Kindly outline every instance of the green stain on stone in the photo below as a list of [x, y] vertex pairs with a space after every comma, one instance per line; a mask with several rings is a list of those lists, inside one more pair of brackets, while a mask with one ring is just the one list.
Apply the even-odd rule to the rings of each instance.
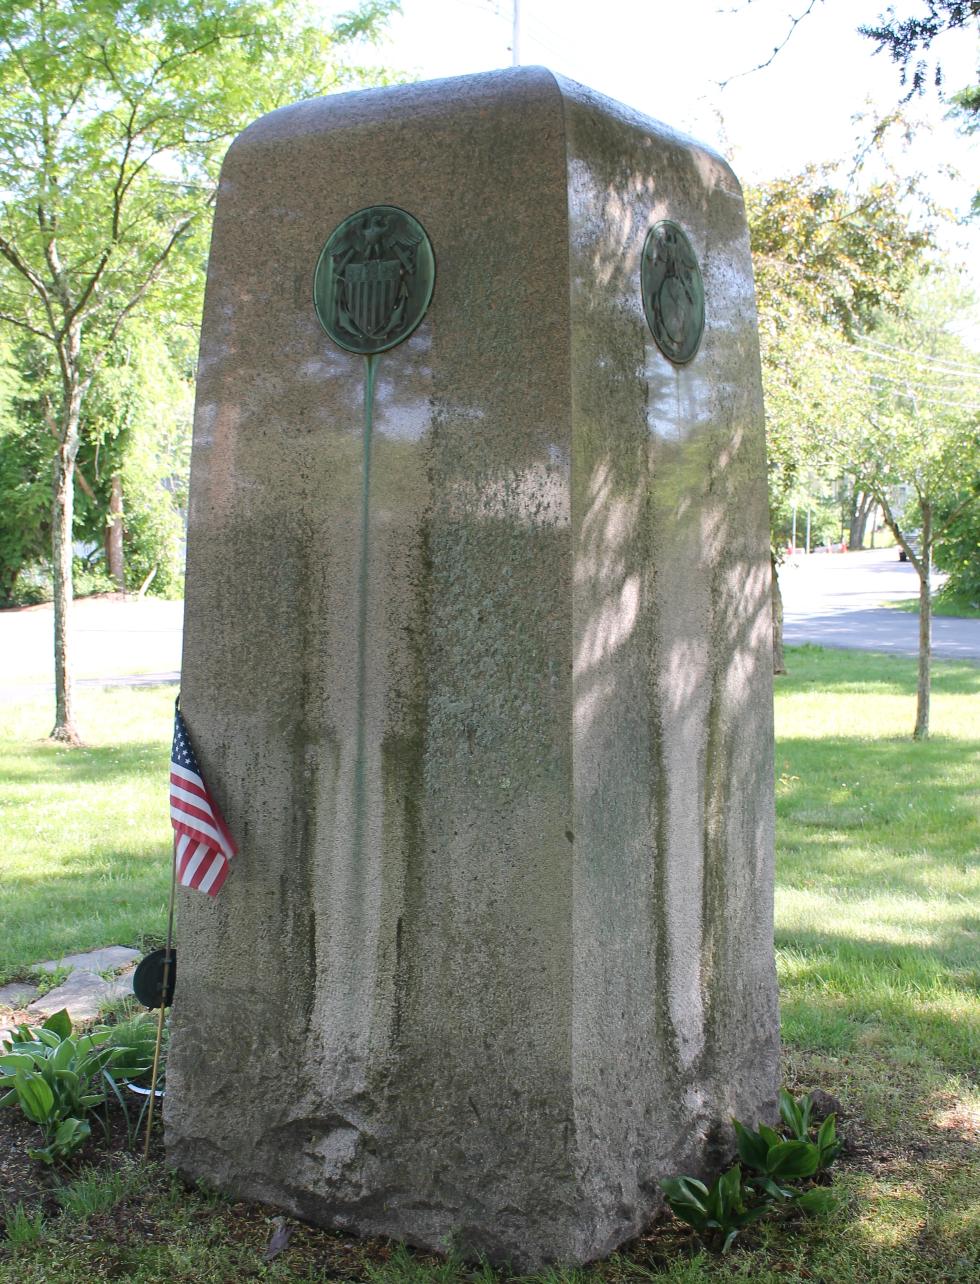
[[374, 397], [379, 356], [372, 354], [365, 356], [364, 416], [362, 467], [360, 553], [357, 590], [358, 604], [357, 627], [356, 728], [353, 854], [355, 866], [360, 864], [363, 851], [365, 819], [366, 712], [367, 642], [370, 542], [370, 495]]

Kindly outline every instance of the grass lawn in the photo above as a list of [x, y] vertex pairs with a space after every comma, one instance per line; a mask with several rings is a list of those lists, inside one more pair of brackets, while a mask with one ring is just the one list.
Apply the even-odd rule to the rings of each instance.
[[53, 697], [33, 694], [19, 703], [0, 704], [0, 942], [0, 983], [25, 976], [33, 963], [104, 944], [138, 945], [141, 934], [165, 931], [171, 841], [167, 784], [167, 763], [173, 727], [174, 687], [76, 689], [77, 717], [89, 747], [72, 751], [45, 740], [53, 719]]
[[[980, 617], [980, 609], [966, 602], [950, 601], [939, 599], [933, 601], [932, 617], [976, 619]], [[915, 616], [919, 614], [919, 603], [917, 598], [892, 601], [882, 604]]]
[[[546, 1272], [541, 1284], [599, 1284], [655, 1278], [671, 1284], [723, 1281], [919, 1284], [923, 1281], [971, 1282], [980, 1277], [980, 1166], [977, 1161], [980, 1043], [978, 866], [980, 841], [980, 666], [936, 662], [930, 742], [916, 745], [908, 738], [914, 718], [915, 661], [805, 647], [788, 651], [789, 676], [777, 680], [777, 964], [781, 990], [786, 1082], [799, 1091], [818, 1086], [840, 1098], [848, 1148], [837, 1173], [838, 1211], [817, 1221], [755, 1229], [724, 1259], [709, 1258], [677, 1224], [661, 1224], [610, 1261], [580, 1272]], [[19, 976], [36, 960], [104, 943], [130, 944], [163, 930], [169, 851], [165, 771], [172, 721], [173, 689], [80, 691], [80, 719], [91, 747], [73, 753], [42, 743], [51, 717], [47, 698], [0, 708], [0, 972]], [[186, 1192], [159, 1164], [135, 1172], [119, 1166], [88, 1182], [56, 1217], [49, 1207], [34, 1230], [9, 1216], [0, 1266], [2, 1284], [113, 1279], [133, 1282], [347, 1279], [384, 1284], [444, 1284], [504, 1277], [301, 1226], [272, 1264], [261, 1262], [273, 1214], [201, 1191]]]

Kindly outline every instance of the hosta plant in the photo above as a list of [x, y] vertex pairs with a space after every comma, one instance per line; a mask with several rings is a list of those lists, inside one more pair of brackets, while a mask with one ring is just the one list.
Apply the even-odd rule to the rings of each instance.
[[[780, 1093], [780, 1113], [789, 1138], [762, 1123], [756, 1131], [733, 1119], [739, 1162], [715, 1180], [710, 1187], [692, 1177], [675, 1177], [660, 1183], [673, 1214], [693, 1227], [708, 1245], [726, 1252], [742, 1229], [770, 1214], [785, 1215], [792, 1212], [819, 1213], [829, 1210], [836, 1200], [827, 1187], [797, 1185], [824, 1171], [840, 1151], [834, 1115], [829, 1115], [818, 1127], [812, 1120], [812, 1100], [808, 1095], [798, 1102], [786, 1091]], [[749, 1175], [743, 1177], [743, 1163]]]
[[25, 1116], [41, 1128], [46, 1145], [31, 1155], [50, 1163], [70, 1157], [91, 1133], [84, 1116], [105, 1100], [104, 1069], [122, 1055], [120, 1050], [107, 1046], [102, 1035], [74, 1035], [67, 1011], [63, 1009], [47, 1019], [41, 1027], [19, 1026], [5, 1042], [0, 1057], [0, 1106], [19, 1105]]
[[675, 1216], [691, 1225], [708, 1244], [726, 1253], [741, 1230], [767, 1214], [769, 1205], [760, 1201], [755, 1191], [743, 1182], [740, 1165], [736, 1165], [716, 1179], [710, 1187], [692, 1177], [681, 1177], [664, 1180], [660, 1183], [669, 1205]]

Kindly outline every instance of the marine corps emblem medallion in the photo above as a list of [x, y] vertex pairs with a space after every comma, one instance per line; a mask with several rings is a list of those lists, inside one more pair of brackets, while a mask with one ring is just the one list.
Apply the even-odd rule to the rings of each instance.
[[353, 353], [372, 355], [396, 346], [415, 330], [428, 308], [434, 284], [435, 264], [431, 243], [422, 225], [406, 212], [394, 206], [378, 205], [361, 210], [342, 221], [328, 239], [320, 255], [314, 277], [314, 307], [323, 329], [339, 346]]
[[668, 359], [677, 364], [688, 363], [697, 352], [703, 332], [705, 319], [703, 282], [698, 262], [687, 235], [678, 224], [666, 219], [654, 225], [648, 234], [643, 248], [641, 268], [641, 287], [644, 310], [649, 327], [659, 348]]

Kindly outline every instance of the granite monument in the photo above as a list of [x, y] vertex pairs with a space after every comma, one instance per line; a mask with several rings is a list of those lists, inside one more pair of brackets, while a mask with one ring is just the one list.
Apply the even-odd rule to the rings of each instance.
[[727, 164], [708, 148], [539, 68], [304, 101], [258, 120], [233, 143], [222, 170], [208, 275], [193, 444], [181, 709], [240, 853], [218, 898], [180, 893], [180, 965], [165, 1113], [168, 1156], [177, 1169], [324, 1225], [481, 1255], [522, 1268], [600, 1257], [634, 1235], [661, 1206], [659, 1178], [718, 1165], [730, 1141], [730, 1117], [763, 1118], [775, 1102], [778, 1042], [772, 930], [773, 780], [766, 463], [751, 261], [741, 191]]

